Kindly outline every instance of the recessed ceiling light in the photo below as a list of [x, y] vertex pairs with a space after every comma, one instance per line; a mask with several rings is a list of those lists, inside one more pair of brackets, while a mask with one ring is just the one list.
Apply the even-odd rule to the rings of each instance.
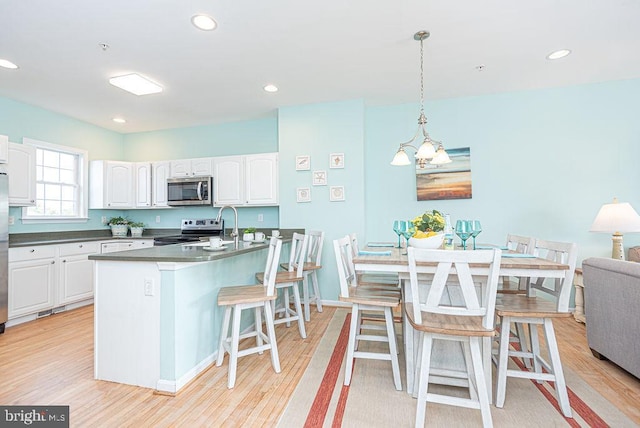
[[571, 50], [565, 49], [561, 49], [563, 50], [558, 50], [553, 52], [549, 54], [546, 58], [550, 60], [554, 60], [562, 58], [568, 56], [571, 52]]
[[123, 124], [127, 122], [126, 121], [124, 118], [118, 117], [114, 117], [112, 120], [117, 123]]
[[1, 67], [9, 69], [17, 69], [18, 67], [17, 65], [10, 61], [5, 59], [0, 59], [0, 67]]
[[137, 95], [144, 95], [162, 92], [163, 88], [157, 84], [137, 74], [134, 73], [126, 75], [114, 77], [109, 79], [109, 83], [124, 90]]
[[278, 87], [272, 84], [265, 85], [263, 89], [267, 92], [273, 93], [278, 91]]
[[209, 31], [213, 30], [218, 26], [214, 19], [207, 15], [201, 14], [196, 14], [191, 19], [193, 25], [200, 29], [205, 31]]

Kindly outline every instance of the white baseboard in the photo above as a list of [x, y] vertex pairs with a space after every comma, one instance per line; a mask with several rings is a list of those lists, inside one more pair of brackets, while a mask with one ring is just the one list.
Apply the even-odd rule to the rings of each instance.
[[156, 389], [162, 392], [174, 394], [180, 391], [185, 386], [213, 364], [214, 364], [217, 358], [217, 350], [204, 359], [181, 377], [175, 381], [166, 380], [160, 379], [157, 383]]

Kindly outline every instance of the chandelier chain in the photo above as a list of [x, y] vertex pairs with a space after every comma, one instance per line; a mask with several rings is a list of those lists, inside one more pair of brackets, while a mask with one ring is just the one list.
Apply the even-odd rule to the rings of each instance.
[[423, 39], [421, 36], [420, 41], [420, 81], [421, 111], [424, 111], [424, 80], [423, 76], [424, 72], [424, 64], [423, 43]]

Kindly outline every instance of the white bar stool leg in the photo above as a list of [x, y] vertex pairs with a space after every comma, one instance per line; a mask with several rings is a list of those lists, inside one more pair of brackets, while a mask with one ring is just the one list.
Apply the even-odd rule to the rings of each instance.
[[222, 365], [225, 352], [225, 344], [228, 339], [230, 321], [232, 308], [231, 306], [226, 306], [220, 336], [219, 342], [218, 353], [216, 364], [218, 367]]
[[552, 320], [548, 318], [544, 320], [544, 327], [549, 353], [550, 361], [555, 378], [555, 388], [561, 410], [566, 417], [571, 418], [572, 414], [570, 405], [565, 381], [557, 343], [553, 327]]
[[265, 302], [264, 306], [266, 327], [270, 345], [271, 360], [273, 368], [276, 373], [280, 373], [281, 369], [279, 361], [279, 357], [273, 318], [273, 314], [271, 311], [271, 305], [269, 302]]

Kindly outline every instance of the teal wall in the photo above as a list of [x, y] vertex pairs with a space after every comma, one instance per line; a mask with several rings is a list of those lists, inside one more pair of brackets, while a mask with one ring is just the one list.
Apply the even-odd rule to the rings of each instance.
[[[416, 201], [415, 167], [393, 167], [389, 163], [398, 144], [410, 138], [415, 129], [419, 105], [367, 108], [365, 157], [366, 171], [366, 222], [367, 240], [397, 240], [391, 229], [393, 219], [408, 219], [428, 209], [437, 209], [451, 214], [453, 220], [464, 218], [481, 220], [484, 230], [478, 239], [483, 242], [504, 242], [507, 233], [529, 235], [547, 239], [578, 242], [580, 259], [592, 256], [611, 256], [611, 236], [588, 231], [601, 205], [617, 197], [640, 210], [640, 168], [636, 165], [640, 155], [640, 122], [636, 119], [640, 106], [640, 79], [599, 84], [440, 101], [427, 104], [428, 128], [432, 137], [451, 148], [471, 147], [473, 199], [464, 200]], [[626, 234], [625, 247], [640, 245], [640, 234]]]
[[[276, 117], [269, 119], [165, 130], [123, 135], [125, 159], [132, 161], [149, 161], [261, 153], [278, 152], [278, 134]], [[201, 218], [216, 217], [219, 208], [203, 207], [179, 207], [169, 209], [155, 210], [131, 210], [127, 213], [130, 217], [143, 222], [153, 228], [179, 227], [182, 218]], [[254, 227], [271, 229], [279, 227], [279, 207], [253, 207], [238, 209], [239, 228]], [[233, 216], [231, 211], [226, 210], [222, 213], [226, 227], [233, 227]], [[258, 214], [263, 214], [263, 222], [258, 222]], [[160, 223], [156, 222], [156, 216], [160, 216]]]
[[[0, 134], [9, 136], [10, 142], [21, 143], [24, 137], [44, 141], [50, 143], [80, 148], [88, 151], [90, 160], [103, 159], [123, 160], [122, 135], [54, 112], [0, 97]], [[104, 210], [89, 210], [90, 220], [86, 223], [38, 224], [24, 225], [19, 221], [22, 215], [21, 208], [10, 208], [9, 215], [14, 216], [16, 220], [14, 225], [9, 226], [9, 233], [26, 233], [48, 231], [87, 230], [104, 228], [101, 223], [101, 216], [112, 216], [115, 212]]]
[[[640, 210], [640, 170], [636, 164], [640, 156], [640, 122], [636, 118], [640, 102], [640, 79], [587, 85], [427, 102], [425, 109], [432, 138], [443, 141], [446, 148], [471, 147], [473, 198], [468, 200], [416, 201], [414, 167], [392, 167], [389, 163], [399, 143], [407, 140], [415, 132], [419, 106], [414, 104], [366, 108], [361, 100], [281, 108], [277, 118], [125, 135], [114, 133], [52, 112], [0, 98], [0, 133], [19, 143], [24, 136], [88, 149], [92, 159], [156, 160], [280, 151], [280, 208], [240, 209], [240, 226], [320, 229], [326, 231], [323, 274], [325, 299], [338, 297], [331, 240], [348, 232], [357, 232], [361, 240], [396, 240], [391, 228], [393, 219], [405, 219], [434, 208], [451, 214], [453, 219], [466, 218], [481, 220], [484, 230], [478, 239], [483, 242], [503, 242], [508, 232], [579, 243], [579, 258], [610, 255], [611, 243], [609, 235], [587, 232], [600, 206], [611, 201], [614, 196]], [[175, 227], [181, 218], [215, 215], [210, 208], [187, 208], [179, 209], [129, 211], [129, 215], [154, 227]], [[116, 214], [109, 211], [90, 211], [91, 221], [86, 225], [11, 225], [10, 232], [99, 228], [98, 216]], [[346, 202], [328, 202], [330, 185], [345, 185]], [[329, 186], [311, 186], [312, 170], [327, 170]], [[329, 153], [345, 153], [345, 169], [329, 169]], [[311, 155], [311, 171], [295, 171], [295, 155]], [[296, 203], [296, 187], [311, 187], [311, 203]], [[640, 245], [640, 234], [626, 234], [625, 247]], [[257, 214], [265, 215], [263, 225], [257, 224]], [[19, 210], [13, 208], [10, 214], [19, 217]]]
[[[300, 228], [324, 231], [325, 237], [322, 261], [323, 268], [318, 275], [322, 297], [337, 300], [339, 288], [332, 240], [353, 232], [363, 237], [365, 230], [365, 218], [369, 213], [365, 206], [364, 119], [364, 103], [359, 100], [279, 109], [278, 119], [280, 159], [280, 224], [282, 228]], [[329, 153], [344, 153], [345, 165], [344, 169], [329, 169]], [[345, 186], [345, 201], [335, 202], [329, 200], [329, 186]], [[295, 158], [300, 155], [310, 155], [311, 169], [307, 171], [295, 171]], [[316, 170], [327, 171], [327, 186], [312, 186], [312, 173]], [[296, 189], [300, 187], [311, 187], [311, 202], [301, 203], [296, 202]]]

